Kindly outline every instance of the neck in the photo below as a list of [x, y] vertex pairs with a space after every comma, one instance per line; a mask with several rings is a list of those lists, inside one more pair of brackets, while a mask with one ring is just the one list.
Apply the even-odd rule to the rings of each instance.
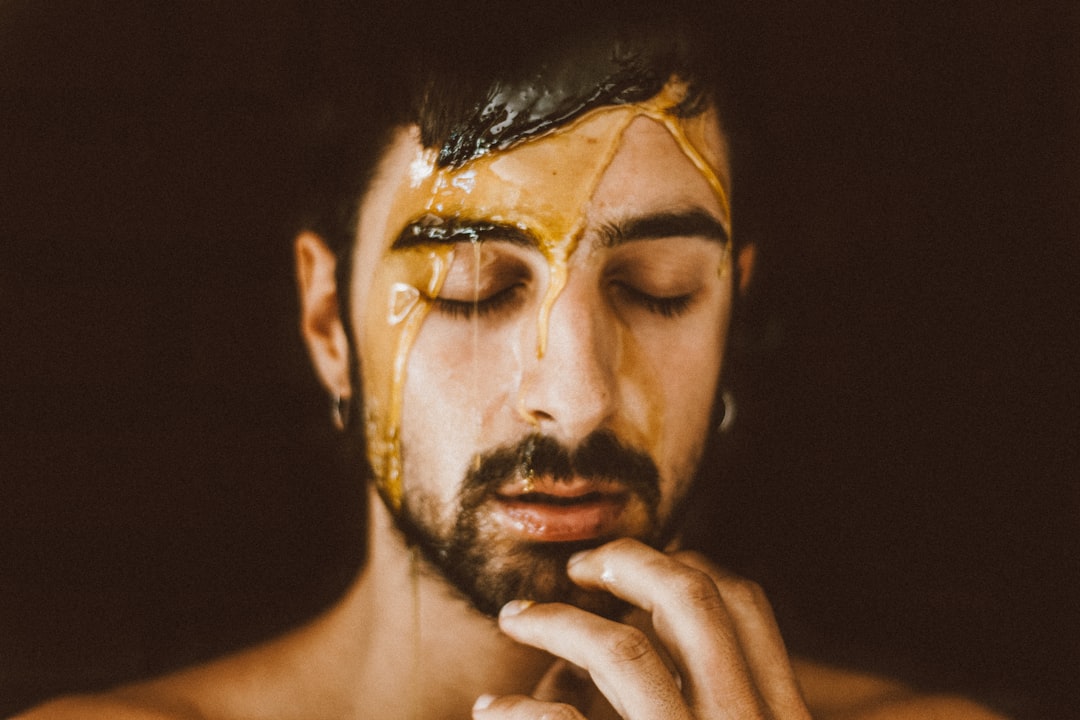
[[475, 697], [485, 693], [530, 693], [553, 659], [548, 654], [519, 645], [500, 633], [494, 619], [481, 614], [451, 589], [439, 573], [419, 557], [419, 551], [407, 545], [381, 500], [372, 492], [369, 507], [369, 557], [360, 577], [322, 627], [323, 637], [338, 637], [336, 644], [347, 656], [340, 660], [342, 686], [355, 689], [352, 706], [366, 716], [411, 718], [467, 718]]

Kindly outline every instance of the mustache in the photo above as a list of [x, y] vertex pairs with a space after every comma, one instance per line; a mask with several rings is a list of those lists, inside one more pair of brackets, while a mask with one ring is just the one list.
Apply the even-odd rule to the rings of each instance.
[[628, 491], [636, 494], [652, 509], [658, 505], [660, 497], [660, 480], [657, 466], [648, 454], [623, 444], [612, 431], [600, 430], [590, 434], [574, 448], [570, 448], [551, 436], [540, 434], [532, 434], [515, 443], [492, 449], [480, 456], [466, 476], [461, 491], [463, 507], [475, 506], [517, 477], [548, 476], [557, 482], [579, 477], [587, 480], [620, 482]]

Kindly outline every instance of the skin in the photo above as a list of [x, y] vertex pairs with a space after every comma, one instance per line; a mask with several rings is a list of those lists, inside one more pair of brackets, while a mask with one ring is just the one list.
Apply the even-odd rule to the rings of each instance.
[[[600, 109], [549, 136], [453, 169], [437, 169], [412, 132], [393, 141], [382, 168], [386, 182], [373, 187], [370, 212], [361, 216], [354, 267], [363, 269], [355, 277], [351, 301], [363, 371], [369, 460], [393, 510], [402, 502], [399, 436], [415, 461], [407, 473], [411, 490], [436, 493], [438, 505], [449, 506], [447, 477], [461, 477], [471, 458], [447, 457], [447, 451], [470, 453], [538, 430], [573, 444], [594, 428], [609, 428], [634, 445], [681, 464], [678, 475], [691, 475], [697, 457], [683, 447], [657, 448], [682, 441], [700, 443], [712, 395], [658, 385], [677, 381], [657, 369], [674, 357], [702, 365], [689, 367], [685, 382], [716, 382], [729, 312], [718, 297], [731, 289], [692, 272], [721, 274], [729, 260], [724, 244], [696, 250], [674, 246], [674, 237], [665, 246], [600, 253], [601, 230], [658, 212], [700, 211], [726, 230], [730, 225], [726, 197], [726, 150], [712, 112], [683, 122], [664, 112], [681, 99], [682, 87], [673, 82], [653, 100], [637, 105]], [[455, 247], [423, 245], [395, 251], [393, 244], [409, 221], [434, 215], [445, 223], [455, 218], [496, 222], [526, 232], [535, 252], [515, 252], [510, 243], [488, 241], [474, 253], [466, 242]], [[513, 313], [504, 312], [465, 327], [430, 301], [434, 296], [459, 302], [493, 294], [511, 283], [501, 272], [524, 284]], [[615, 285], [669, 295], [696, 293], [691, 323], [645, 323], [627, 293], [612, 292]], [[402, 426], [402, 415], [435, 415], [424, 403], [437, 393], [439, 415]], [[662, 413], [680, 405], [694, 417], [680, 424], [666, 421]], [[620, 337], [595, 337], [589, 321], [617, 328]], [[609, 296], [581, 298], [554, 304], [560, 295], [581, 293], [584, 288]], [[636, 181], [643, 172], [662, 172], [668, 183]], [[558, 317], [584, 307], [590, 317]], [[334, 389], [347, 397], [354, 389], [337, 382]], [[442, 446], [428, 451], [426, 442], [434, 436]], [[489, 346], [504, 349], [501, 353], [480, 352]], [[612, 407], [633, 404], [616, 415]], [[569, 406], [547, 408], [550, 401]]]
[[[570, 214], [582, 222], [579, 240], [566, 257], [566, 282], [556, 293], [549, 293], [551, 255], [539, 247], [494, 247], [491, 263], [511, 262], [527, 278], [517, 302], [472, 323], [438, 309], [437, 298], [459, 300], [477, 274], [471, 246], [434, 286], [422, 277], [414, 283], [433, 293], [404, 350], [387, 315], [388, 290], [410, 273], [422, 275], [430, 253], [391, 272], [384, 261], [409, 213], [400, 211], [410, 168], [422, 155], [415, 128], [403, 128], [386, 151], [379, 172], [363, 202], [352, 295], [340, 298], [334, 280], [335, 257], [315, 235], [302, 235], [296, 242], [303, 331], [321, 380], [332, 395], [352, 395], [347, 337], [340, 321], [339, 302], [350, 302], [365, 378], [382, 378], [361, 391], [375, 402], [368, 433], [399, 421], [404, 460], [398, 477], [403, 498], [424, 498], [425, 521], [442, 532], [453, 520], [461, 477], [477, 452], [540, 429], [572, 445], [597, 428], [610, 429], [648, 453], [660, 471], [661, 521], [685, 493], [709, 428], [710, 400], [721, 369], [732, 292], [727, 245], [699, 237], [671, 236], [607, 247], [602, 229], [627, 217], [694, 207], [726, 224], [726, 209], [714, 186], [660, 123], [637, 115], [627, 123], [592, 192]], [[382, 477], [382, 503], [372, 493], [370, 557], [357, 581], [335, 608], [289, 635], [230, 658], [100, 696], [58, 701], [27, 717], [214, 718], [533, 718], [867, 718], [994, 718], [993, 714], [961, 698], [921, 698], [897, 683], [790, 659], [762, 590], [691, 553], [658, 550], [626, 536], [573, 556], [566, 565], [570, 579], [583, 588], [614, 594], [635, 608], [627, 618], [607, 619], [566, 603], [511, 601], [494, 620], [478, 613], [405, 543], [393, 524], [398, 505]], [[689, 310], [674, 316], [658, 313], [619, 283], [666, 282], [691, 276]], [[723, 142], [715, 123], [707, 153], [726, 184]], [[399, 418], [393, 417], [394, 363], [406, 361]], [[491, 541], [515, 541], [515, 528], [495, 524]], [[633, 535], [636, 519], [619, 528]]]

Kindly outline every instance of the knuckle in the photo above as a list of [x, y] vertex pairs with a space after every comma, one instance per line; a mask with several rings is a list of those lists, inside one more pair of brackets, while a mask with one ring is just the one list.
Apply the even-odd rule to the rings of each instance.
[[711, 567], [713, 563], [699, 552], [692, 550], [679, 550], [669, 555], [673, 558], [691, 567], [701, 570], [707, 567]]
[[721, 591], [724, 597], [729, 603], [747, 607], [751, 607], [761, 609], [769, 606], [765, 593], [761, 586], [753, 581], [739, 578], [724, 581]]
[[608, 639], [606, 647], [609, 655], [615, 662], [624, 663], [637, 661], [653, 651], [652, 645], [645, 633], [635, 627], [627, 626], [620, 626], [617, 630], [613, 631]]
[[680, 604], [698, 610], [713, 611], [724, 607], [724, 601], [713, 579], [704, 573], [692, 570], [688, 570], [679, 574], [678, 578], [673, 581], [669, 587], [674, 594]]

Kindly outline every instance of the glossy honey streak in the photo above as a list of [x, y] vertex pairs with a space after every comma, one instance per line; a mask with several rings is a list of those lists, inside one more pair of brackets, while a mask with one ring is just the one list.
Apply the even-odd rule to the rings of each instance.
[[[509, 224], [531, 233], [548, 265], [548, 284], [537, 315], [537, 357], [545, 355], [550, 312], [568, 280], [568, 264], [586, 227], [586, 210], [630, 123], [642, 115], [662, 125], [712, 188], [722, 206], [722, 221], [730, 236], [730, 211], [722, 175], [723, 159], [705, 154], [709, 132], [716, 132], [716, 118], [710, 111], [691, 118], [678, 118], [669, 112], [683, 98], [684, 86], [673, 80], [656, 97], [638, 104], [602, 107], [587, 113], [568, 125], [510, 148], [480, 156], [459, 167], [436, 168], [434, 150], [420, 151], [410, 165], [408, 178], [397, 190], [387, 227], [395, 235], [410, 223], [422, 218], [480, 220]], [[367, 334], [373, 351], [365, 356], [392, 360], [363, 365], [368, 457], [380, 492], [392, 510], [399, 511], [402, 500], [401, 416], [409, 353], [454, 260], [454, 246], [433, 244], [405, 249], [391, 249], [389, 238], [375, 275], [365, 320], [374, 331]], [[728, 247], [718, 272], [729, 273], [731, 259]]]

